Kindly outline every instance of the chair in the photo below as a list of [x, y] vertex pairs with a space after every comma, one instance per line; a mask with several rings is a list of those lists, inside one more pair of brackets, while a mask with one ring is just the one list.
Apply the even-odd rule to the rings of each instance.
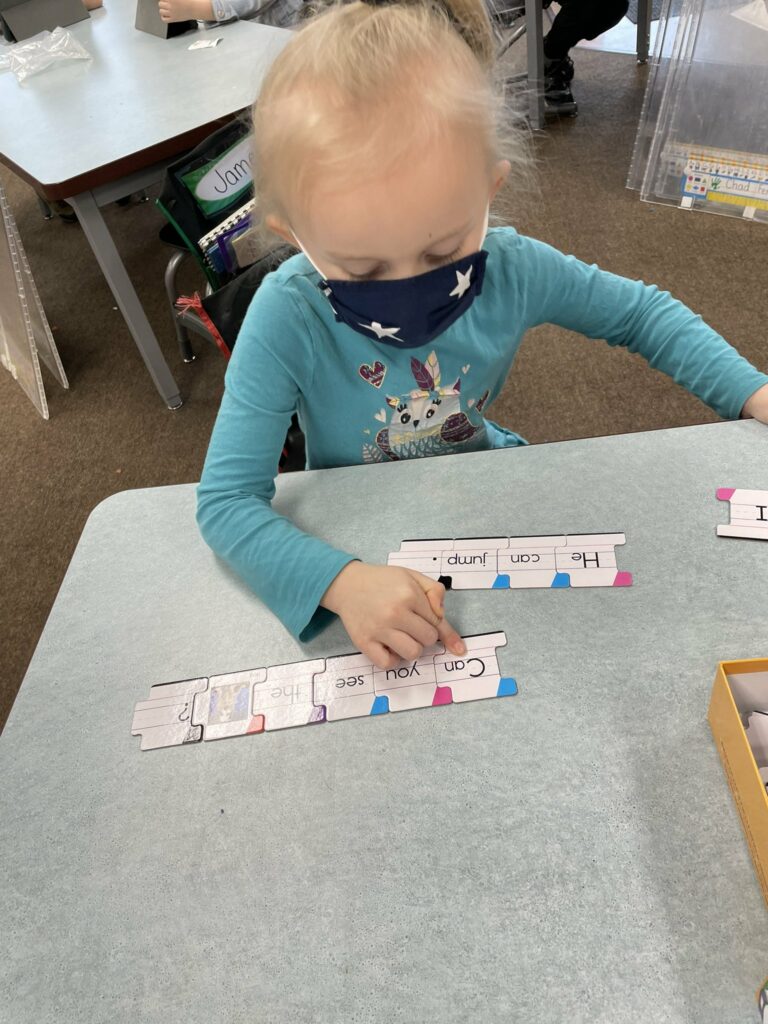
[[527, 71], [506, 78], [506, 85], [526, 89], [528, 97], [528, 121], [533, 129], [543, 128], [545, 108], [544, 99], [544, 77], [543, 32], [541, 14], [542, 9], [548, 12], [552, 0], [537, 0], [526, 5], [525, 0], [485, 0], [497, 44], [496, 61], [500, 60], [518, 40], [527, 34]]
[[200, 247], [199, 240], [252, 200], [253, 188], [249, 156], [250, 127], [242, 120], [235, 119], [216, 131], [167, 168], [157, 206], [169, 222], [161, 229], [160, 238], [178, 250], [169, 260], [164, 277], [165, 288], [182, 357], [185, 362], [194, 361], [194, 355], [186, 328], [176, 315], [177, 285], [178, 268], [189, 254], [193, 257], [205, 276], [207, 293], [220, 288], [235, 276], [235, 271], [215, 266]]
[[[178, 319], [183, 326], [213, 341], [225, 359], [229, 359], [243, 320], [254, 294], [266, 276], [295, 252], [290, 246], [281, 245], [255, 262], [227, 284], [202, 298], [198, 295], [177, 300]], [[304, 469], [305, 457], [304, 438], [295, 415], [287, 434], [279, 464], [280, 473]]]

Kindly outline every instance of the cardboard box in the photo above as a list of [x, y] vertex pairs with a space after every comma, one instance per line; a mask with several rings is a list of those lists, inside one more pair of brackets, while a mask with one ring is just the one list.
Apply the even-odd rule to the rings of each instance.
[[764, 897], [768, 905], [768, 791], [768, 715], [753, 714], [760, 711], [768, 712], [768, 659], [751, 659], [740, 661], [723, 662], [718, 665], [709, 708], [708, 718], [739, 813]]

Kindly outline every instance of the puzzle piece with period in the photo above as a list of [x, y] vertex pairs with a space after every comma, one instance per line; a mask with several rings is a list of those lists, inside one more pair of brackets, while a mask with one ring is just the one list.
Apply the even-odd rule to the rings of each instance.
[[392, 669], [380, 670], [360, 653], [301, 662], [152, 686], [148, 700], [136, 703], [131, 735], [140, 735], [142, 750], [272, 731], [310, 724], [517, 694], [516, 680], [500, 675], [496, 650], [507, 643], [504, 632], [463, 637], [468, 651], [460, 658], [447, 652], [441, 643], [425, 650], [419, 660], [401, 662]]
[[624, 544], [626, 539], [623, 533], [606, 534], [581, 534], [519, 537], [404, 540], [399, 551], [388, 554], [387, 565], [410, 568], [441, 582], [449, 589], [508, 589], [541, 588], [559, 589], [585, 587], [626, 587], [632, 585], [632, 573], [617, 570], [615, 547]]
[[720, 500], [730, 502], [730, 523], [726, 525], [718, 525], [716, 532], [718, 536], [768, 540], [768, 491], [730, 488], [719, 488], [715, 496]]

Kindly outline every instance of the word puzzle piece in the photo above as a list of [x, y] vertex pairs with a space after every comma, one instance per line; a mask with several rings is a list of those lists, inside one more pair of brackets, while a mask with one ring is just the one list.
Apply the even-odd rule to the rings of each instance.
[[716, 532], [718, 536], [768, 540], [768, 491], [727, 488], [719, 488], [715, 496], [720, 500], [730, 502], [730, 523], [726, 525], [718, 525]]
[[400, 550], [389, 554], [387, 564], [410, 568], [441, 582], [449, 589], [500, 589], [594, 587], [626, 587], [632, 584], [632, 573], [617, 570], [615, 547], [626, 542], [624, 533], [590, 535], [584, 534], [520, 537], [408, 540], [402, 541]]
[[266, 668], [210, 677], [207, 689], [196, 696], [193, 718], [193, 723], [205, 729], [205, 738], [211, 740], [265, 731], [264, 715], [254, 712], [251, 700], [252, 689], [265, 681], [267, 676]]
[[201, 741], [203, 733], [202, 726], [192, 724], [194, 698], [206, 690], [209, 681], [206, 677], [184, 681], [157, 685], [150, 688], [150, 698], [135, 705], [132, 727], [132, 735], [142, 735], [141, 748], [145, 750]]
[[360, 653], [152, 686], [149, 700], [136, 703], [131, 735], [141, 735], [141, 750], [259, 733], [317, 723], [517, 694], [517, 683], [513, 678], [500, 676], [496, 650], [507, 643], [504, 632], [464, 637], [467, 653], [460, 658], [448, 653], [441, 643], [425, 650], [421, 658], [381, 671]]

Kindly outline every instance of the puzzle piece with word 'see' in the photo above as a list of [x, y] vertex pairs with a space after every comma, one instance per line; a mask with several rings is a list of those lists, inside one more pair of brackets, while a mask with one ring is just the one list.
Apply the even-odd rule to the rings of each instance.
[[500, 675], [496, 651], [507, 643], [503, 631], [464, 637], [467, 653], [460, 658], [447, 652], [442, 643], [426, 649], [416, 661], [402, 661], [392, 669], [380, 670], [359, 653], [151, 686], [149, 699], [136, 703], [131, 734], [141, 736], [141, 750], [145, 750], [279, 730], [298, 726], [517, 694], [516, 679]]
[[627, 587], [632, 585], [632, 573], [617, 570], [615, 547], [625, 543], [625, 535], [621, 533], [606, 534], [578, 534], [550, 536], [416, 540], [403, 540], [400, 550], [389, 554], [387, 564], [410, 568], [441, 582], [449, 589], [500, 589], [594, 587]]
[[730, 502], [730, 523], [726, 525], [718, 525], [716, 531], [718, 536], [768, 540], [768, 491], [731, 488], [719, 488], [715, 496], [720, 500]]

